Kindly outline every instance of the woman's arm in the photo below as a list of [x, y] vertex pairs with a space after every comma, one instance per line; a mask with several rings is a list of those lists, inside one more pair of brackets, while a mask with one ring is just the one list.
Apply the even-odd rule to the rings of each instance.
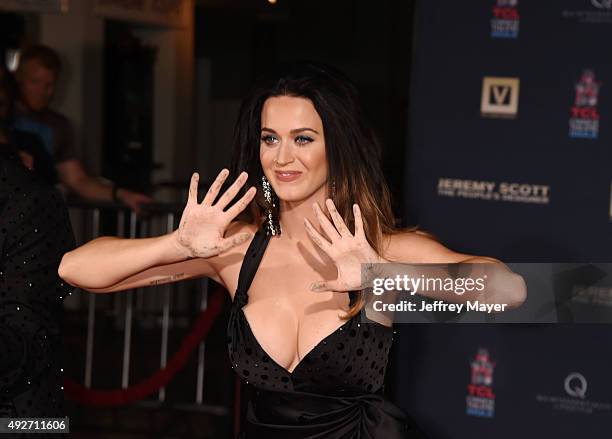
[[225, 168], [218, 176], [200, 204], [197, 200], [198, 174], [194, 174], [191, 181], [188, 200], [178, 229], [172, 233], [154, 238], [126, 239], [111, 237], [98, 238], [64, 255], [58, 271], [60, 276], [72, 285], [95, 292], [109, 292], [203, 276], [208, 276], [219, 282], [219, 277], [210, 259], [248, 240], [252, 235], [248, 233], [228, 233], [232, 236], [224, 236], [234, 218], [248, 206], [255, 193], [255, 188], [251, 188], [228, 209], [224, 210], [237, 194], [247, 180], [247, 174], [243, 172], [214, 205], [213, 203], [229, 173]]
[[[455, 266], [455, 272], [452, 277], [470, 277], [474, 278], [484, 276], [487, 280], [487, 287], [482, 298], [484, 303], [507, 303], [509, 309], [518, 308], [526, 299], [526, 286], [522, 276], [514, 272], [506, 265], [498, 259], [485, 256], [478, 256], [455, 252], [424, 233], [418, 232], [406, 232], [388, 236], [388, 244], [383, 256], [387, 261], [408, 264], [426, 264], [422, 266], [415, 265], [415, 270], [420, 274], [432, 277], [450, 275], [447, 268], [434, 266], [429, 264], [467, 264]], [[458, 302], [475, 299], [468, 294], [463, 296], [449, 295], [447, 291], [428, 291], [421, 294], [434, 299], [440, 299]]]
[[[349, 230], [331, 199], [326, 199], [326, 206], [331, 217], [331, 222], [317, 203], [312, 204], [321, 229], [325, 232], [326, 238], [307, 219], [303, 220], [309, 237], [334, 261], [339, 275], [335, 280], [314, 282], [311, 286], [312, 291], [354, 291], [375, 286], [381, 281], [397, 279], [398, 282], [408, 276], [407, 269], [413, 279], [434, 278], [453, 280], [469, 276], [473, 278], [481, 277], [486, 286], [475, 290], [481, 294], [475, 298], [487, 304], [505, 304], [511, 309], [519, 306], [526, 300], [526, 287], [523, 277], [513, 272], [499, 260], [487, 257], [480, 257], [454, 252], [425, 234], [418, 232], [403, 232], [386, 236], [381, 256], [374, 250], [366, 239], [361, 212], [358, 205], [354, 203], [355, 230], [354, 234]], [[456, 294], [450, 294], [446, 286], [447, 282], [435, 281], [432, 289], [418, 288], [418, 293], [433, 299], [439, 299], [455, 302], [465, 302], [473, 297], [463, 291], [453, 290]]]
[[208, 276], [218, 280], [213, 266], [204, 259], [188, 260], [188, 252], [177, 242], [176, 232], [152, 238], [132, 239], [124, 239], [113, 237], [102, 237], [91, 241], [63, 256], [59, 269], [59, 276], [74, 286], [96, 292], [111, 292], [160, 283], [201, 276]]

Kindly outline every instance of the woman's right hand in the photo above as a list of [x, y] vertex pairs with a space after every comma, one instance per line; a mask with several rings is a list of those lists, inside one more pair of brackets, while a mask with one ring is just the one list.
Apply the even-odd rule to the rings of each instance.
[[215, 256], [227, 250], [248, 240], [252, 235], [248, 233], [241, 233], [228, 238], [224, 238], [225, 230], [235, 217], [247, 207], [256, 193], [256, 187], [251, 187], [229, 210], [223, 211], [234, 198], [247, 180], [247, 172], [242, 172], [235, 181], [225, 192], [213, 206], [213, 204], [224, 182], [229, 174], [228, 169], [223, 169], [218, 175], [200, 204], [197, 197], [199, 177], [198, 173], [194, 173], [191, 179], [188, 200], [178, 228], [174, 234], [178, 244], [184, 251], [186, 256], [204, 258]]

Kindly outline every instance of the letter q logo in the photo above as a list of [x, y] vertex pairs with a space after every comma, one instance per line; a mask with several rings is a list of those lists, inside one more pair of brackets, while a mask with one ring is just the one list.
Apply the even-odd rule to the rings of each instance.
[[584, 399], [586, 395], [587, 385], [587, 380], [582, 374], [575, 372], [568, 374], [565, 380], [564, 385], [565, 391], [571, 396], [579, 398]]

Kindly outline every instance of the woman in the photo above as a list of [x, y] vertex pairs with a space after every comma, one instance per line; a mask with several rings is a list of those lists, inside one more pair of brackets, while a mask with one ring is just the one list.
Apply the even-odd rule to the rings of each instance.
[[[508, 280], [516, 276], [497, 261], [453, 252], [419, 231], [395, 229], [389, 196], [379, 161], [379, 143], [362, 115], [354, 87], [343, 76], [329, 68], [310, 63], [291, 64], [269, 80], [262, 81], [244, 101], [237, 124], [232, 169], [237, 178], [223, 194], [220, 188], [231, 173], [225, 169], [219, 174], [200, 204], [197, 199], [198, 173], [191, 178], [189, 198], [177, 230], [165, 236], [135, 240], [101, 237], [65, 255], [59, 273], [70, 284], [95, 292], [110, 292], [206, 275], [225, 286], [233, 298], [228, 331], [228, 347], [233, 369], [249, 384], [249, 408], [244, 432], [247, 437], [277, 437], [281, 438], [422, 437], [412, 422], [381, 396], [384, 375], [393, 334], [393, 328], [376, 323], [364, 324], [359, 317], [363, 304], [360, 265], [386, 261], [454, 263], [469, 259], [494, 263]], [[507, 297], [518, 304], [522, 297]]]

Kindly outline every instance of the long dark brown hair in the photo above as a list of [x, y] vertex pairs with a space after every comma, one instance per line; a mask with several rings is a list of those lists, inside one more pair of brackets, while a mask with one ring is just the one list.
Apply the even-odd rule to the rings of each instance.
[[[302, 97], [311, 100], [323, 123], [326, 153], [328, 165], [328, 192], [350, 231], [354, 233], [353, 203], [357, 203], [361, 209], [365, 234], [371, 246], [379, 254], [383, 253], [383, 235], [398, 233], [392, 209], [390, 193], [381, 168], [381, 144], [363, 113], [356, 87], [343, 74], [327, 65], [311, 62], [294, 62], [281, 65], [274, 74], [261, 79], [243, 101], [235, 129], [231, 171], [234, 178], [242, 171], [248, 171], [249, 179], [245, 187], [255, 186], [261, 189], [263, 171], [259, 157], [261, 129], [261, 114], [264, 103], [269, 97], [284, 96]], [[261, 228], [266, 218], [268, 205], [260, 189], [242, 219]], [[357, 299], [343, 318], [351, 318], [359, 312], [364, 303], [363, 293], [359, 291]], [[272, 213], [277, 219], [279, 215], [279, 202]], [[332, 181], [336, 187], [332, 192]]]

